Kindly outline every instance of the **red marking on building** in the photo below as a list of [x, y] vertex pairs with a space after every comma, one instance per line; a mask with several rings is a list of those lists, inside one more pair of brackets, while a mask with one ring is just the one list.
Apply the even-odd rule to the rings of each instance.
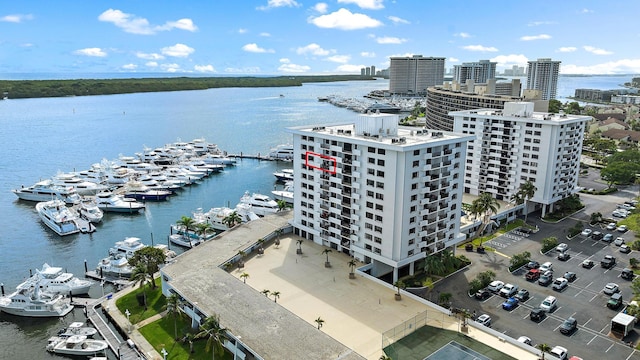
[[[337, 161], [335, 158], [328, 156], [312, 152], [307, 151], [305, 155], [305, 166], [313, 169], [317, 169], [332, 174], [336, 174], [337, 170]], [[322, 164], [316, 164], [315, 161], [322, 161]], [[328, 165], [327, 162], [331, 162]]]

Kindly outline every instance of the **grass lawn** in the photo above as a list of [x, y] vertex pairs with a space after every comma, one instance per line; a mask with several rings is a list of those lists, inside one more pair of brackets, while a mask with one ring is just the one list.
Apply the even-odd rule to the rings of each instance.
[[[178, 336], [180, 339], [188, 332], [197, 333], [195, 329], [191, 329], [190, 324], [191, 322], [189, 318], [185, 316], [177, 318], [175, 322], [173, 317], [169, 316], [165, 316], [159, 320], [149, 324], [139, 329], [140, 332], [160, 354], [163, 348], [167, 351], [167, 360], [187, 359], [200, 360], [212, 359], [213, 356], [211, 347], [207, 352], [206, 345], [208, 339], [198, 339], [193, 342], [193, 353], [190, 353], [190, 346], [188, 342], [178, 342], [174, 339], [176, 327]], [[233, 360], [233, 355], [225, 350], [224, 354], [216, 354], [215, 359]]]
[[[151, 284], [148, 283], [142, 288], [137, 285], [135, 290], [127, 294], [116, 300], [116, 306], [123, 314], [129, 309], [130, 315], [129, 320], [133, 325], [143, 320], [160, 313], [165, 310], [166, 302], [166, 297], [162, 294], [160, 285], [161, 281], [160, 278], [155, 279], [156, 289], [152, 289]], [[143, 294], [143, 291], [146, 291], [147, 304], [147, 308], [139, 304], [137, 297], [138, 294]]]

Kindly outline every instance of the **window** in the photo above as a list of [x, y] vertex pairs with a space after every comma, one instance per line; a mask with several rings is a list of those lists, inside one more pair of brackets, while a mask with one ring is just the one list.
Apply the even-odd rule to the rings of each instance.
[[378, 233], [382, 233], [382, 227], [378, 226], [375, 226], [374, 229], [374, 231]]
[[411, 195], [411, 201], [416, 201], [417, 199], [417, 195], [413, 194], [415, 195]]
[[371, 147], [368, 147], [368, 153], [375, 153], [375, 148]]
[[413, 172], [412, 174], [412, 178], [417, 178], [418, 176], [418, 172]]
[[380, 177], [384, 177], [384, 171], [382, 171], [378, 170], [377, 172], [377, 176]]
[[383, 221], [383, 217], [379, 215], [376, 215], [375, 218], [376, 221], [381, 222]]
[[367, 174], [369, 175], [373, 175], [371, 176], [375, 175], [375, 170], [370, 168], [371, 169], [367, 169]]
[[376, 193], [375, 198], [379, 200], [384, 200], [384, 198], [383, 194], [379, 193]]
[[385, 166], [385, 161], [382, 159], [378, 159], [377, 164], [380, 166]]
[[412, 165], [413, 167], [417, 167], [419, 166], [419, 162], [418, 160], [414, 160]]
[[377, 153], [381, 155], [385, 155], [385, 149], [378, 149]]
[[373, 164], [375, 164], [375, 159], [370, 157], [369, 159], [368, 157], [368, 163]]
[[384, 183], [382, 182], [376, 182], [376, 187], [382, 189], [384, 189]]
[[380, 204], [376, 204], [375, 207], [375, 209], [379, 211], [383, 211], [383, 206]]
[[410, 207], [410, 212], [414, 212], [418, 209], [417, 208], [415, 205]]

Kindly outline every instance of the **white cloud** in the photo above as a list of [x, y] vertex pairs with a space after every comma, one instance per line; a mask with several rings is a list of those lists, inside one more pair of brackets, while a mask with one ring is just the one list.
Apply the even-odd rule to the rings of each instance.
[[381, 22], [366, 15], [358, 13], [352, 13], [346, 9], [342, 8], [337, 11], [329, 14], [316, 17], [310, 17], [307, 21], [321, 28], [333, 28], [343, 30], [354, 30], [368, 28], [375, 28], [383, 25]]
[[259, 35], [259, 36], [264, 37], [270, 37], [271, 35], [270, 33], [266, 32], [261, 32]]
[[260, 68], [258, 67], [253, 67], [235, 68], [229, 67], [224, 70], [227, 73], [257, 73], [261, 72]]
[[191, 19], [180, 19], [176, 21], [169, 21], [164, 24], [159, 26], [151, 25], [147, 19], [130, 14], [125, 13], [120, 10], [108, 9], [98, 16], [98, 20], [105, 22], [109, 22], [129, 33], [144, 35], [151, 35], [161, 31], [169, 31], [173, 29], [179, 29], [193, 32], [197, 30]]
[[350, 59], [351, 57], [348, 55], [336, 55], [326, 58], [327, 62], [328, 61], [339, 63], [347, 63]]
[[272, 8], [287, 7], [300, 7], [301, 5], [294, 0], [268, 0], [268, 2], [266, 6], [260, 6], [255, 9], [260, 10], [268, 10]]
[[278, 62], [285, 63], [290, 63], [290, 59], [286, 58], [282, 58], [278, 60], [280, 61]]
[[21, 47], [27, 48], [35, 46], [31, 43], [24, 43], [19, 45]]
[[172, 63], [174, 64], [164, 64], [160, 65], [160, 68], [168, 72], [176, 72], [180, 71], [180, 67], [178, 64]]
[[521, 54], [511, 54], [507, 55], [499, 55], [489, 60], [493, 62], [497, 62], [497, 66], [502, 67], [511, 67], [514, 65], [522, 66], [526, 66], [528, 61], [527, 57]]
[[256, 43], [251, 43], [243, 46], [242, 49], [247, 52], [258, 53], [274, 53], [275, 51], [271, 49], [267, 49], [259, 47]]
[[73, 53], [77, 55], [80, 55], [94, 57], [103, 57], [108, 56], [106, 52], [99, 48], [87, 48], [83, 49], [75, 50]]
[[498, 51], [498, 49], [494, 47], [488, 47], [481, 45], [470, 45], [466, 46], [461, 47], [466, 50], [472, 51], [485, 52], [494, 52]]
[[557, 24], [557, 22], [553, 21], [533, 21], [529, 23], [528, 22], [528, 26], [532, 27], [534, 26], [547, 25]]
[[248, 29], [243, 28], [239, 28], [241, 29], [238, 29], [238, 33], [240, 34], [244, 34], [248, 32]]
[[519, 39], [522, 41], [526, 41], [543, 40], [551, 39], [551, 36], [546, 34], [540, 34], [538, 35], [523, 36]]
[[359, 7], [365, 9], [377, 10], [382, 9], [384, 8], [383, 1], [384, 0], [338, 0], [338, 3], [352, 4], [356, 4]]
[[575, 47], [561, 47], [556, 51], [559, 52], [565, 52], [563, 53], [573, 52], [577, 50], [577, 48]]
[[296, 51], [297, 54], [304, 55], [309, 54], [317, 56], [324, 56], [328, 55], [333, 52], [333, 51], [322, 49], [319, 44], [314, 43], [310, 43], [312, 44], [306, 45], [307, 46], [297, 48]]
[[161, 49], [162, 54], [173, 57], [187, 57], [195, 51], [196, 50], [186, 45], [178, 43], [178, 44], [171, 46], [165, 47]]
[[583, 49], [586, 51], [596, 55], [609, 55], [613, 54], [613, 52], [591, 46], [583, 46]]
[[360, 74], [360, 70], [364, 67], [367, 67], [364, 65], [359, 65], [345, 64], [338, 66], [335, 70], [336, 72], [340, 72], [355, 73]]
[[13, 15], [8, 15], [1, 17], [0, 18], [0, 22], [5, 22], [20, 23], [26, 20], [30, 20], [33, 19], [33, 15], [29, 14], [11, 14]]
[[305, 65], [300, 65], [289, 63], [284, 63], [278, 67], [278, 71], [290, 73], [303, 73], [307, 72], [311, 69], [309, 66]]
[[373, 52], [362, 52], [361, 51], [360, 56], [364, 57], [371, 58], [375, 57], [377, 55]]
[[200, 72], [214, 73], [216, 72], [215, 68], [211, 65], [195, 65], [194, 68], [195, 71]]
[[587, 9], [588, 8], [584, 8], [580, 11], [583, 13], [593, 13], [593, 10]]
[[378, 37], [374, 40], [379, 44], [401, 44], [406, 42], [409, 40], [403, 38], [391, 37], [386, 36], [384, 37]]
[[317, 12], [322, 14], [326, 13], [328, 9], [328, 5], [325, 3], [321, 2], [314, 5], [313, 10], [317, 11]]
[[451, 57], [447, 60], [450, 62], [458, 62], [461, 61], [457, 58]]
[[583, 66], [568, 64], [563, 64], [560, 69], [561, 74], [603, 74], [607, 75], [620, 74], [636, 74], [640, 73], [640, 59], [623, 59], [594, 65]]
[[145, 66], [150, 67], [157, 67], [160, 65], [156, 62], [154, 61], [150, 61], [146, 63], [145, 62]]
[[121, 68], [125, 70], [135, 70], [138, 66], [135, 64], [126, 64], [121, 67]]
[[388, 19], [392, 21], [393, 23], [398, 24], [410, 24], [410, 22], [409, 21], [396, 16], [388, 16]]
[[137, 52], [136, 55], [139, 58], [147, 60], [161, 60], [165, 58], [163, 55], [155, 53], [149, 53]]
[[461, 32], [453, 35], [459, 37], [464, 38], [469, 38], [473, 36], [468, 33], [464, 32]]

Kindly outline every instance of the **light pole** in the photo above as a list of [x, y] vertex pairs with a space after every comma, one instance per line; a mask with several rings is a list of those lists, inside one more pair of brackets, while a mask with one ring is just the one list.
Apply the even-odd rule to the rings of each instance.
[[163, 347], [161, 351], [161, 353], [163, 356], [163, 360], [166, 360], [168, 353], [164, 347]]
[[131, 314], [128, 308], [127, 310], [126, 308], [125, 313], [126, 317], [127, 315], [127, 319], [129, 323], [128, 328], [128, 333], [131, 333], [131, 327], [130, 316]]
[[105, 281], [103, 280], [102, 279], [100, 285], [102, 289], [102, 297], [106, 296], [105, 295], [104, 290]]

